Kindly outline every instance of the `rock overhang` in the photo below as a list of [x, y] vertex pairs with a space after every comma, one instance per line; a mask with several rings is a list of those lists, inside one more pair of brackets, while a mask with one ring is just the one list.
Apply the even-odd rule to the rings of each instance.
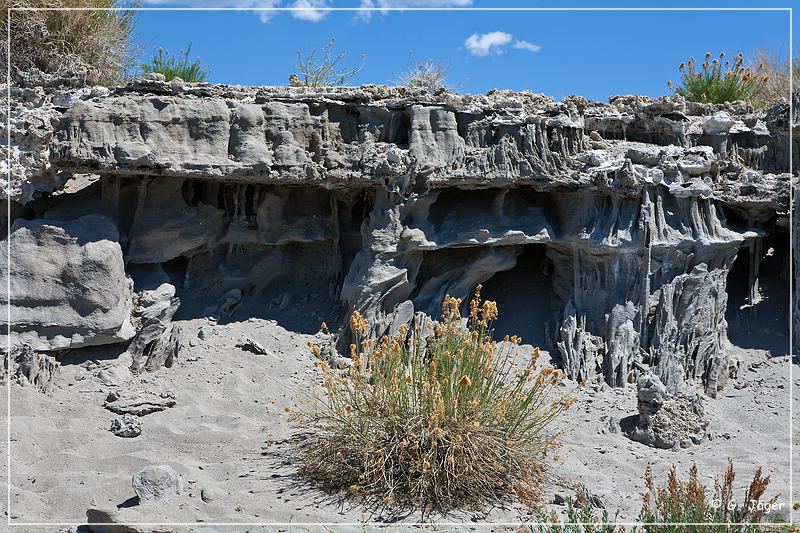
[[[690, 103], [679, 98], [613, 97], [606, 104], [571, 95], [560, 102], [528, 92], [493, 91], [485, 95], [432, 94], [382, 86], [313, 89], [169, 83], [144, 80], [109, 91], [74, 89], [52, 96], [50, 131], [43, 122], [32, 163], [21, 201], [59, 190], [57, 175], [100, 174], [103, 206], [119, 227], [126, 264], [157, 265], [184, 261], [182, 281], [216, 299], [238, 289], [240, 298], [256, 298], [270, 287], [295, 283], [298, 290], [328, 290], [348, 310], [358, 310], [374, 322], [374, 336], [421, 312], [434, 315], [443, 294], [462, 294], [500, 272], [512, 270], [527, 247], [545, 246], [542, 260], [556, 303], [552, 320], [543, 325], [566, 370], [578, 380], [600, 376], [613, 385], [623, 385], [642, 364], [655, 368], [663, 380], [700, 379], [711, 392], [723, 384], [730, 364], [724, 349], [727, 273], [743, 245], [753, 255], [756, 280], [760, 253], [753, 243], [784, 234], [788, 225], [789, 165], [788, 106], [759, 111], [741, 102], [719, 105]], [[346, 343], [350, 332], [340, 330], [340, 343]]]

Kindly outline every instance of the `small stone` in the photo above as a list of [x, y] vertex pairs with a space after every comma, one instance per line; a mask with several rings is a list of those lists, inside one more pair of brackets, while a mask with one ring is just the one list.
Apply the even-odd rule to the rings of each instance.
[[247, 351], [254, 353], [258, 355], [272, 355], [271, 352], [258, 342], [253, 340], [249, 338], [245, 338], [247, 339], [235, 346]]
[[104, 407], [117, 414], [123, 415], [125, 414], [141, 416], [164, 410], [175, 406], [176, 402], [174, 393], [168, 392], [157, 393], [153, 392], [140, 390], [141, 391], [131, 391], [124, 394], [120, 393], [114, 401], [107, 400]]
[[116, 435], [122, 437], [129, 438], [138, 437], [141, 433], [141, 423], [138, 418], [127, 414], [112, 420], [112, 421], [110, 430]]
[[211, 337], [214, 333], [214, 328], [209, 325], [203, 325], [198, 332], [197, 337], [202, 340], [205, 340]]
[[166, 78], [164, 74], [154, 72], [149, 74], [148, 79], [152, 81], [157, 81], [162, 82], [166, 81]]
[[129, 381], [133, 378], [133, 374], [127, 366], [123, 365], [113, 365], [99, 370], [95, 375], [98, 380], [104, 385], [109, 386], [119, 386]]
[[207, 488], [203, 488], [200, 493], [201, 499], [204, 503], [209, 503], [215, 500], [216, 496], [215, 492]]
[[590, 499], [591, 501], [592, 506], [597, 509], [605, 509], [605, 505], [603, 501], [599, 496], [592, 494]]
[[164, 465], [159, 465], [155, 466], [148, 466], [132, 475], [132, 484], [134, 491], [139, 498], [141, 502], [157, 500], [168, 500], [183, 493], [184, 489], [184, 485], [183, 481], [180, 477], [170, 466]]
[[556, 493], [553, 500], [553, 504], [558, 505], [564, 505], [566, 502], [566, 498], [561, 494]]

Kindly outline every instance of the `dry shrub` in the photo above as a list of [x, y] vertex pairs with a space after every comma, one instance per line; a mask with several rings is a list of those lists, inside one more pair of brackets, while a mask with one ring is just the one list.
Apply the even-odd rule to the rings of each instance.
[[428, 59], [409, 68], [400, 75], [399, 84], [414, 89], [423, 89], [432, 94], [447, 87], [445, 82], [447, 71], [446, 67], [442, 64], [430, 59]]
[[[761, 501], [770, 482], [770, 476], [764, 477], [759, 466], [740, 501], [735, 498], [733, 492], [735, 473], [732, 461], [728, 460], [729, 465], [721, 480], [715, 477], [713, 494], [709, 497], [708, 489], [699, 481], [697, 465], [691, 466], [687, 481], [678, 480], [676, 469], [673, 464], [665, 486], [656, 486], [650, 464], [645, 471], [645, 485], [648, 491], [642, 494], [643, 504], [640, 519], [645, 525], [645, 530], [649, 532], [666, 533], [755, 533], [762, 530], [760, 525], [748, 525], [763, 523], [766, 514], [777, 500], [777, 496], [767, 501]], [[710, 524], [708, 525], [686, 525], [688, 524]], [[662, 523], [666, 525], [653, 525]]]
[[[86, 69], [90, 83], [112, 85], [120, 82], [129, 68], [133, 66], [137, 51], [133, 42], [134, 10], [114, 11], [89, 10], [85, 11], [26, 11], [12, 10], [11, 15], [11, 63], [13, 71], [28, 71], [35, 68], [47, 73], [54, 73], [62, 69], [72, 71]], [[0, 5], [3, 9], [0, 31], [5, 38], [8, 30], [7, 12], [9, 8], [52, 8], [75, 7], [102, 8], [132, 8], [140, 5], [140, 0], [0, 0]], [[0, 53], [3, 63], [7, 62], [5, 45]]]
[[740, 100], [757, 103], [764, 87], [769, 82], [769, 77], [765, 69], [758, 65], [752, 68], [744, 65], [744, 56], [740, 53], [735, 56], [732, 63], [722, 52], [718, 58], [713, 58], [710, 52], [705, 54], [705, 58], [698, 69], [694, 57], [679, 66], [680, 80], [673, 88], [672, 82], [668, 80], [668, 85], [678, 94], [690, 101], [709, 103], [721, 103]]
[[315, 87], [336, 86], [342, 85], [348, 80], [360, 73], [366, 61], [366, 54], [362, 53], [361, 64], [357, 67], [347, 67], [343, 63], [347, 56], [346, 52], [335, 53], [335, 38], [331, 38], [327, 45], [322, 48], [319, 55], [314, 51], [305, 55], [298, 51], [297, 58], [296, 72], [290, 76], [290, 84], [297, 86]]
[[790, 83], [790, 76], [794, 75], [796, 85], [800, 71], [800, 65], [796, 58], [792, 64], [778, 54], [767, 52], [763, 50], [757, 50], [753, 56], [752, 63], [759, 65], [768, 76], [767, 80], [763, 87], [759, 98], [766, 103], [773, 102], [781, 98], [789, 99]]
[[[334, 490], [345, 490], [349, 495], [392, 507], [412, 507], [443, 512], [455, 508], [476, 508], [487, 502], [507, 499], [517, 491], [524, 500], [534, 499], [540, 463], [554, 441], [543, 432], [549, 423], [571, 403], [558, 385], [563, 373], [550, 367], [536, 371], [538, 347], [526, 368], [518, 368], [513, 358], [521, 339], [515, 337], [500, 345], [492, 339], [492, 321], [498, 317], [495, 302], [481, 302], [478, 288], [465, 324], [459, 312], [460, 300], [448, 297], [444, 302], [441, 322], [426, 340], [420, 339], [422, 333], [403, 326], [397, 336], [374, 341], [364, 338], [370, 326], [357, 312], [351, 318], [351, 327], [362, 336], [351, 348], [352, 366], [344, 372], [331, 369], [322, 359], [315, 362], [323, 371], [324, 397], [317, 397], [300, 416], [309, 432], [300, 446], [301, 474]], [[312, 351], [319, 356], [320, 347], [311, 343]]]

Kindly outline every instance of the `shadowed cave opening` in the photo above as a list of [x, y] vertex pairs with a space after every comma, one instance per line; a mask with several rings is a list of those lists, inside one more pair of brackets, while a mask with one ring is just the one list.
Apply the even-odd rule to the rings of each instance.
[[514, 268], [495, 274], [482, 284], [482, 298], [497, 301], [499, 318], [495, 323], [495, 339], [501, 339], [507, 335], [517, 335], [522, 337], [523, 341], [549, 350], [546, 328], [553, 330], [556, 316], [554, 307], [556, 300], [552, 284], [552, 263], [546, 255], [546, 246], [542, 244], [524, 245]]
[[[788, 236], [784, 233], [777, 233], [761, 239], [756, 239], [743, 245], [739, 250], [728, 277], [727, 284], [728, 300], [725, 319], [728, 323], [728, 337], [731, 343], [740, 348], [768, 350], [772, 356], [785, 355], [789, 350], [789, 327]], [[759, 258], [757, 267], [758, 273], [752, 292], [750, 284], [750, 273], [756, 264], [755, 258]]]

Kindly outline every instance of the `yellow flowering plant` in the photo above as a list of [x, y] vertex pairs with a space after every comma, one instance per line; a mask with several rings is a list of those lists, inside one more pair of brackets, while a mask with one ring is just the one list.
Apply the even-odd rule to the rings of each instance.
[[[299, 415], [309, 431], [300, 444], [301, 474], [332, 489], [345, 490], [351, 495], [393, 506], [411, 506], [442, 511], [456, 508], [477, 507], [490, 502], [537, 492], [530, 487], [538, 483], [542, 459], [554, 443], [554, 437], [545, 433], [546, 426], [571, 403], [559, 383], [564, 374], [552, 367], [538, 368], [539, 348], [534, 349], [530, 358], [521, 357], [520, 337], [507, 338], [500, 345], [492, 339], [492, 323], [498, 315], [496, 302], [480, 301], [480, 285], [470, 305], [466, 326], [460, 314], [461, 300], [450, 297], [445, 298], [440, 321], [431, 337], [402, 325], [397, 336], [386, 336], [374, 342], [366, 338], [370, 325], [357, 311], [349, 322], [360, 338], [351, 347], [352, 366], [341, 372], [319, 358], [316, 363], [322, 372], [323, 395], [317, 395]], [[319, 347], [310, 342], [313, 353], [319, 354]], [[520, 369], [517, 359], [528, 360]]]

